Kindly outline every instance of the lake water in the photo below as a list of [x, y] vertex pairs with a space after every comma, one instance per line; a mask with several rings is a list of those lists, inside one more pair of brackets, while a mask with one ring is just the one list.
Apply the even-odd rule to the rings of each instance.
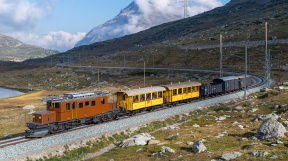
[[0, 98], [4, 98], [11, 97], [23, 94], [23, 92], [15, 91], [17, 90], [12, 90], [8, 89], [0, 88]]

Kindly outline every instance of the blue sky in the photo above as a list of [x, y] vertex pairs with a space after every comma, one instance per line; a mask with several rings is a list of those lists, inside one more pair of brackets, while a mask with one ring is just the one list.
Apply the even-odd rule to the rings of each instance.
[[[73, 48], [75, 44], [85, 36], [90, 30], [99, 25], [102, 24], [118, 15], [121, 9], [123, 9], [130, 4], [133, 0], [0, 0], [0, 34], [8, 35], [17, 39], [25, 43], [34, 45], [49, 49], [54, 49], [64, 51]], [[194, 4], [194, 2], [200, 5], [205, 3], [221, 1], [225, 5], [229, 0], [191, 0]], [[147, 1], [145, 0], [136, 0], [139, 1]], [[168, 0], [160, 0], [163, 1], [170, 1]]]

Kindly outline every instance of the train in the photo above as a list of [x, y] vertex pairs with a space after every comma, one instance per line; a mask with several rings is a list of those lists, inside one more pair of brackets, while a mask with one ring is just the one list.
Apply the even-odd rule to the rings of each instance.
[[[206, 84], [202, 84], [198, 82], [179, 82], [174, 84], [172, 83], [165, 85], [142, 88], [137, 89], [121, 90], [115, 93], [117, 100], [115, 101], [108, 101], [109, 92], [101, 91], [88, 91], [68, 93], [56, 96], [55, 95], [47, 97], [46, 102], [47, 106], [45, 111], [33, 113], [33, 121], [26, 123], [29, 130], [26, 130], [26, 138], [31, 138], [35, 137], [40, 138], [47, 135], [69, 130], [81, 125], [94, 124], [117, 119], [119, 115], [133, 115], [147, 110], [149, 111], [166, 106], [175, 106], [180, 103], [189, 103], [196, 99], [201, 99], [231, 92], [243, 89], [245, 86], [245, 76], [229, 76], [227, 77], [214, 78], [212, 83]], [[246, 78], [246, 87], [251, 86], [254, 82], [249, 74]]]

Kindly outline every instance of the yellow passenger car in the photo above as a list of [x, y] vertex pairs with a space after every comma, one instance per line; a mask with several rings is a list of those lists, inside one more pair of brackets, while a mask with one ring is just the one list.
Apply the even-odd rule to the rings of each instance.
[[163, 105], [163, 93], [165, 90], [165, 88], [164, 87], [156, 86], [155, 87], [151, 87], [135, 89], [122, 91], [117, 92], [117, 98], [118, 106], [131, 112], [137, 110], [148, 108], [148, 109], [153, 107]]
[[181, 100], [187, 101], [191, 100], [193, 98], [199, 97], [199, 86], [201, 86], [201, 83], [197, 82], [185, 82], [181, 83], [165, 85], [162, 87], [165, 87], [166, 91], [165, 90], [164, 97], [166, 98], [167, 102], [173, 103], [174, 102], [183, 101]]

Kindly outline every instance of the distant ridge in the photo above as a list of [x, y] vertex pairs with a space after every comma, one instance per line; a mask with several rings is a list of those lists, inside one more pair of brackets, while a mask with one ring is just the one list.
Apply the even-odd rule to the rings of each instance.
[[27, 59], [36, 58], [41, 58], [58, 53], [60, 52], [53, 50], [49, 50], [34, 46], [25, 44], [18, 40], [8, 36], [1, 34], [0, 35], [0, 56], [1, 54], [0, 60], [13, 61], [23, 61]]

